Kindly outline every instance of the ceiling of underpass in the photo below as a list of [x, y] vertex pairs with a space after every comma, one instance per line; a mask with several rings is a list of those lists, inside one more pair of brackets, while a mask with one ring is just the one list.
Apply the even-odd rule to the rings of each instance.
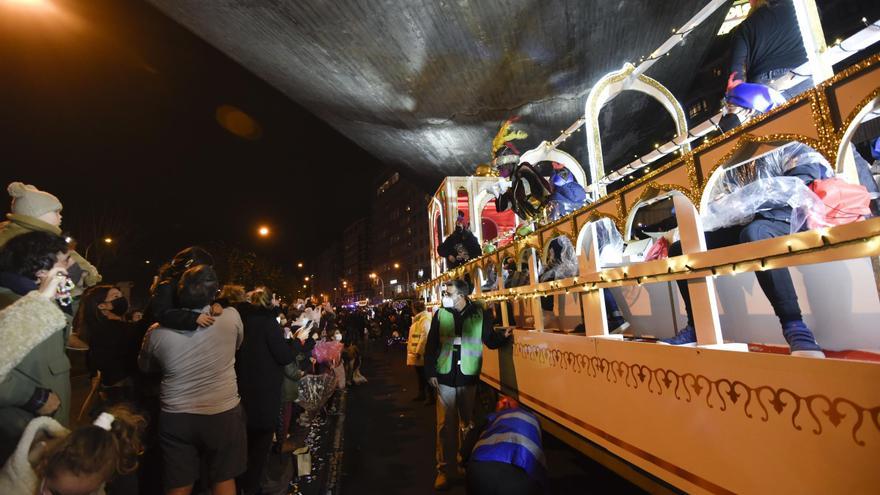
[[[585, 2], [581, 0], [366, 0], [356, 1], [296, 0], [149, 0], [152, 4], [325, 121], [383, 162], [407, 170], [424, 181], [436, 183], [443, 175], [471, 173], [476, 165], [490, 158], [490, 143], [503, 119], [519, 114], [521, 127], [531, 135], [521, 146], [526, 149], [553, 138], [581, 115], [588, 90], [603, 75], [652, 52], [705, 4], [705, 0], [633, 0]], [[607, 165], [620, 165], [653, 139], [672, 134], [672, 120], [646, 96], [625, 94], [605, 107], [600, 118]], [[668, 55], [647, 72], [680, 98], [687, 93], [727, 10], [725, 5]], [[560, 147], [586, 163], [585, 139], [581, 132]]]

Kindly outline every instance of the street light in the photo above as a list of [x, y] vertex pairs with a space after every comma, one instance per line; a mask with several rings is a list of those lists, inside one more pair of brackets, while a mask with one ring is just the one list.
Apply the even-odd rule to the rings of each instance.
[[102, 240], [107, 244], [111, 244], [113, 241], [114, 240], [110, 237], [106, 237]]
[[310, 277], [309, 276], [305, 276], [304, 279], [304, 281], [308, 282], [310, 279]]
[[400, 268], [400, 264], [398, 263], [394, 263], [393, 266], [395, 269], [399, 269]]
[[303, 268], [303, 261], [302, 263], [301, 261], [297, 263], [297, 267], [299, 268]]
[[260, 226], [258, 230], [258, 232], [259, 236], [263, 237], [267, 237], [270, 233], [270, 229], [266, 226]]

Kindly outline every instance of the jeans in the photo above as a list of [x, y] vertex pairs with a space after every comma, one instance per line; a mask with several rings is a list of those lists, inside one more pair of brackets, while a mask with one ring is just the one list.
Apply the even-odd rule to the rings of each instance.
[[450, 462], [461, 463], [462, 459], [459, 449], [467, 433], [473, 426], [473, 413], [475, 405], [476, 391], [476, 385], [453, 387], [439, 384], [436, 404], [437, 418], [436, 460], [438, 473], [443, 473], [448, 476], [452, 474], [448, 471]]
[[[802, 319], [797, 297], [788, 268], [778, 269], [754, 272], [756, 277], [764, 293], [769, 300], [781, 324]], [[790, 223], [782, 221], [758, 218], [746, 225], [723, 228], [715, 231], [705, 233], [707, 249], [719, 248], [754, 241], [782, 236], [790, 234]], [[693, 318], [687, 280], [679, 280], [677, 283], [686, 307], [688, 325], [693, 326]], [[669, 257], [678, 256], [682, 254], [681, 242], [676, 242], [669, 247]]]
[[[776, 80], [784, 76], [794, 69], [789, 68], [779, 68], [749, 78], [749, 82], [754, 83], [761, 84], [777, 90]], [[809, 77], [792, 87], [785, 90], [780, 91], [787, 101], [794, 97], [813, 86], [813, 79]]]

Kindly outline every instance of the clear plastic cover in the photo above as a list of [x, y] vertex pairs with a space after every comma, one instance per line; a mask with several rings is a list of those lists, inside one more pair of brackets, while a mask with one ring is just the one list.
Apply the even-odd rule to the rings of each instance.
[[624, 239], [611, 219], [603, 218], [596, 222], [596, 226], [599, 250], [599, 258], [600, 265], [604, 266], [610, 264], [620, 263], [622, 260], [622, 256], [625, 246]]
[[804, 175], [804, 171], [809, 172], [810, 178], [815, 179], [834, 176], [833, 171], [822, 155], [802, 143], [792, 142], [760, 158], [726, 169], [709, 194], [709, 202], [701, 212], [704, 231], [712, 231], [722, 228], [747, 224], [759, 213], [775, 210], [777, 214], [787, 215], [793, 233], [799, 231], [809, 217], [821, 217], [825, 210], [823, 202], [815, 195], [798, 175]]
[[576, 276], [578, 273], [578, 263], [573, 245], [567, 236], [559, 236], [551, 241], [548, 248], [546, 268], [540, 276], [538, 280], [542, 282], [562, 279]]

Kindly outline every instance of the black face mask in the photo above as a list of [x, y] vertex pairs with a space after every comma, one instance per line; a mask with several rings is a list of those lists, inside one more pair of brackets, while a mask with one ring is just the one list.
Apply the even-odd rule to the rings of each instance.
[[120, 297], [111, 301], [111, 306], [110, 312], [120, 317], [124, 316], [127, 311], [129, 307], [127, 299], [124, 297]]

